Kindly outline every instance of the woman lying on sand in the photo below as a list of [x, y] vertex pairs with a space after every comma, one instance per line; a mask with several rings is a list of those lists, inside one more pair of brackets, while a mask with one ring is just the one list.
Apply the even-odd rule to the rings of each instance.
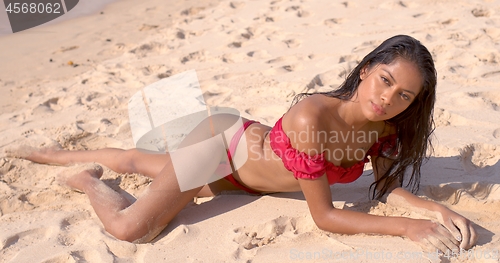
[[[234, 154], [237, 146], [242, 150], [241, 137], [246, 141], [248, 159], [235, 172], [214, 182], [181, 192], [173, 161], [173, 153], [153, 154], [136, 149], [125, 150], [109, 148], [89, 151], [69, 151], [52, 148], [34, 150], [20, 157], [39, 163], [65, 165], [74, 163], [97, 162], [119, 173], [140, 173], [153, 179], [145, 193], [133, 203], [101, 182], [102, 168], [96, 165], [64, 180], [67, 185], [85, 193], [106, 230], [118, 239], [139, 242], [151, 241], [194, 197], [216, 195], [222, 191], [240, 189], [256, 194], [302, 191], [309, 207], [313, 220], [320, 229], [334, 233], [348, 234], [367, 233], [408, 237], [427, 249], [446, 251], [471, 248], [478, 238], [469, 220], [438, 203], [421, 199], [400, 187], [407, 181], [414, 192], [418, 189], [421, 165], [430, 144], [430, 136], [433, 130], [433, 109], [435, 100], [436, 72], [431, 55], [420, 42], [408, 36], [396, 36], [387, 40], [365, 57], [337, 90], [321, 93], [298, 95], [293, 105], [272, 128], [243, 118], [244, 125], [232, 134], [229, 152]], [[374, 170], [374, 182], [370, 187], [373, 196], [400, 205], [410, 205], [415, 209], [434, 213], [439, 221], [395, 217], [377, 216], [354, 211], [335, 209], [332, 204], [331, 183], [351, 183], [361, 176], [369, 154]], [[228, 148], [215, 145], [200, 151], [192, 151], [185, 159], [186, 173], [216, 172], [221, 157], [228, 154]], [[187, 136], [186, 142], [193, 138], [209, 138], [239, 117], [228, 114], [216, 114], [204, 121]], [[332, 140], [331, 134], [341, 135]], [[296, 134], [305, 134], [305, 140]]]

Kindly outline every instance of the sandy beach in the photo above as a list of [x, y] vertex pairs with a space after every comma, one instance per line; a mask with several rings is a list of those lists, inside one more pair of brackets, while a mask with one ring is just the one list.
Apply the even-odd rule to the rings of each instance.
[[[492, 0], [474, 1], [414, 1], [378, 0], [366, 2], [317, 0], [231, 1], [223, 0], [143, 1], [123, 0], [109, 5], [96, 13], [0, 37], [0, 188], [0, 262], [346, 262], [500, 262], [500, 79], [500, 3]], [[3, 155], [5, 149], [26, 145], [41, 147], [59, 143], [64, 149], [134, 148], [127, 106], [130, 98], [144, 87], [175, 74], [195, 69], [206, 105], [235, 108], [244, 117], [272, 126], [287, 110], [297, 93], [331, 90], [341, 84], [346, 74], [370, 51], [387, 38], [398, 34], [407, 34], [419, 39], [433, 55], [438, 73], [437, 100], [434, 113], [436, 128], [433, 139], [434, 153], [423, 167], [419, 196], [439, 202], [469, 218], [476, 226], [480, 238], [469, 255], [451, 256], [428, 253], [407, 238], [375, 235], [341, 235], [321, 231], [314, 224], [303, 195], [299, 192], [256, 196], [233, 192], [198, 200], [187, 206], [152, 243], [135, 244], [118, 240], [106, 233], [85, 195], [60, 186], [55, 179], [63, 167], [37, 164]], [[352, 184], [336, 184], [331, 187], [335, 207], [379, 215], [434, 219], [405, 207], [397, 207], [369, 199], [368, 187], [374, 181], [368, 164], [364, 175]], [[103, 180], [114, 189], [132, 198], [138, 196], [150, 182], [147, 178], [134, 174], [117, 174], [104, 167]]]

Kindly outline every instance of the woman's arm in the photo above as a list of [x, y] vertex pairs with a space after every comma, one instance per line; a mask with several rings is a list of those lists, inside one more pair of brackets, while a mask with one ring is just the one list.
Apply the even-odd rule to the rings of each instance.
[[[395, 206], [410, 207], [424, 215], [431, 217], [435, 216], [438, 220], [452, 235], [460, 244], [460, 249], [468, 249], [476, 243], [477, 239], [476, 233], [470, 221], [464, 217], [454, 212], [441, 204], [435, 202], [422, 199], [394, 184], [390, 187], [386, 198], [387, 203]], [[378, 180], [379, 176], [385, 173], [385, 169], [390, 166], [392, 161], [386, 158], [378, 157], [373, 157], [372, 162], [378, 162], [377, 168], [374, 172], [375, 180]], [[409, 237], [414, 240], [410, 235]]]
[[298, 179], [301, 187], [304, 194], [314, 221], [320, 229], [334, 233], [347, 234], [356, 234], [360, 233], [379, 234], [399, 236], [407, 236], [412, 240], [418, 242], [426, 248], [430, 250], [438, 249], [442, 251], [453, 250], [458, 250], [458, 243], [451, 234], [445, 227], [438, 223], [427, 220], [413, 219], [401, 217], [388, 217], [372, 215], [354, 211], [344, 210], [334, 208], [332, 202], [330, 189], [325, 175], [316, 180]]
[[387, 195], [387, 203], [395, 206], [412, 207], [422, 214], [429, 216], [435, 216], [442, 225], [445, 226], [460, 244], [460, 249], [468, 249], [475, 245], [478, 237], [470, 221], [466, 218], [444, 206], [436, 202], [424, 200], [401, 188], [396, 188]]
[[[427, 247], [443, 251], [458, 249], [459, 243], [443, 225], [432, 221], [399, 217], [388, 217], [378, 216], [352, 211], [335, 209], [332, 204], [331, 191], [325, 174], [316, 179], [297, 179], [304, 194], [314, 221], [320, 229], [335, 233], [348, 234], [367, 233], [405, 236]], [[328, 119], [328, 115], [322, 114], [324, 109], [320, 106], [322, 97], [311, 96], [294, 106], [283, 118], [283, 131], [290, 133], [301, 134], [304, 130], [310, 133], [321, 131], [328, 131], [329, 127], [324, 127], [325, 123], [331, 123], [332, 119]], [[291, 147], [307, 154], [323, 152], [326, 147], [320, 140], [297, 140], [296, 136], [291, 136]], [[317, 138], [308, 133], [308, 138]]]

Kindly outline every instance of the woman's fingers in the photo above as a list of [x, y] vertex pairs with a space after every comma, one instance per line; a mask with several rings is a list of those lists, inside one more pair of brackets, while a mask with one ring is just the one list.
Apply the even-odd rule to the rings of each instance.
[[464, 221], [460, 220], [460, 221], [456, 223], [457, 226], [462, 234], [462, 241], [460, 245], [461, 250], [462, 249], [469, 249], [476, 244], [478, 238], [476, 233], [475, 230], [472, 225], [468, 220], [464, 222]]
[[440, 251], [445, 253], [448, 251], [458, 251], [461, 249], [468, 249], [474, 245], [477, 240], [477, 235], [470, 221], [460, 216], [458, 217], [450, 217], [446, 220], [439, 220], [442, 222], [440, 223], [428, 220], [416, 220], [415, 222], [409, 230], [408, 237], [417, 242], [421, 245], [423, 249], [430, 251], [438, 249]]
[[[439, 224], [438, 229], [438, 231], [440, 235], [437, 236], [440, 241], [448, 248], [446, 249], [454, 250], [458, 250], [459, 248], [460, 243], [459, 242], [445, 226]], [[441, 250], [444, 252], [447, 250]]]
[[465, 218], [461, 217], [456, 218], [451, 218], [446, 222], [445, 226], [453, 235], [457, 237], [456, 239], [460, 241], [460, 249], [467, 249], [471, 248], [475, 244], [477, 240], [477, 236], [471, 222]]
[[[431, 249], [429, 250], [432, 251], [436, 249], [442, 252], [448, 251], [449, 248], [436, 236], [429, 236], [425, 238], [426, 243], [430, 244]], [[427, 246], [429, 246], [428, 244]]]
[[452, 233], [444, 226], [436, 222], [435, 221], [427, 231], [428, 234], [419, 241], [424, 249], [429, 251], [438, 250], [444, 252], [451, 250], [458, 251], [460, 243], [456, 239]]
[[453, 236], [456, 241], [457, 239], [457, 242], [462, 242], [462, 240], [464, 240], [462, 233], [463, 231], [450, 219], [449, 219], [444, 222], [443, 223], [443, 224], [446, 228]]

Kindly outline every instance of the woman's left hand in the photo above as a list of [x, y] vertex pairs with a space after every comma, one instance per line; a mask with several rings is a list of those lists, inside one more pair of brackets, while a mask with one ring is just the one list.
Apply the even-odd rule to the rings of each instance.
[[439, 222], [449, 230], [452, 234], [460, 243], [460, 249], [469, 249], [476, 244], [478, 237], [472, 224], [468, 219], [453, 211], [444, 206], [440, 206], [440, 208], [436, 211]]

